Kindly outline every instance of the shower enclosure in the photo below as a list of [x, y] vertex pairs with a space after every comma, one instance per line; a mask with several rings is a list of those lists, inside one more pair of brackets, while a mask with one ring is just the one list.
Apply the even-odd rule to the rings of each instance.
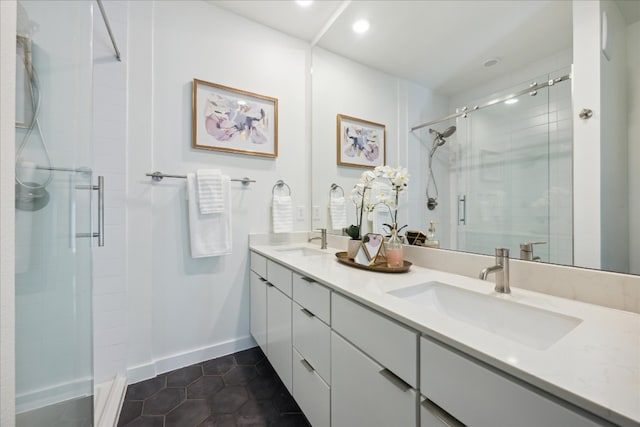
[[94, 224], [92, 211], [96, 211], [92, 171], [88, 167], [92, 157], [92, 1], [19, 1], [17, 23], [16, 118], [16, 275], [15, 279], [16, 313], [16, 425], [33, 427], [46, 426], [92, 426], [93, 422], [92, 282], [92, 245]]
[[[454, 217], [451, 239], [459, 250], [492, 255], [496, 247], [508, 247], [517, 258], [522, 243], [540, 243], [533, 246], [533, 257], [540, 257], [541, 261], [563, 264], [572, 264], [573, 258], [572, 217], [572, 148], [571, 87], [569, 81], [564, 81], [520, 96], [509, 102], [498, 102], [457, 119], [457, 152], [451, 176], [452, 213]], [[526, 83], [469, 105], [482, 105], [527, 87]], [[569, 74], [569, 68], [541, 76], [533, 80], [542, 83]]]

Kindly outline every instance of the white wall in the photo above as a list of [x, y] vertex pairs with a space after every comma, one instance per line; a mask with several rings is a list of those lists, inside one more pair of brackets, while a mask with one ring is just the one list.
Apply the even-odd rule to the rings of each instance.
[[629, 236], [632, 236], [630, 240], [629, 257], [632, 274], [640, 274], [640, 146], [640, 108], [640, 52], [637, 47], [640, 43], [640, 21], [627, 27], [627, 45], [628, 67], [627, 72], [629, 101], [627, 105], [628, 139], [628, 146], [629, 200]]
[[109, 0], [103, 3], [123, 61], [116, 60], [115, 52], [98, 7], [94, 6], [93, 47], [93, 159], [94, 183], [101, 174], [105, 180], [105, 247], [93, 247], [93, 286], [94, 380], [97, 385], [111, 379], [118, 374], [126, 375], [127, 359], [127, 347], [126, 270], [127, 266], [126, 219], [127, 112], [128, 22], [129, 2]]
[[15, 243], [14, 200], [15, 112], [15, 98], [4, 94], [15, 94], [15, 70], [16, 46], [15, 42], [16, 26], [16, 2], [12, 0], [0, 1], [0, 91], [3, 95], [0, 99], [0, 201], [0, 272], [0, 425], [10, 427], [15, 425], [15, 290], [15, 266], [14, 251]]
[[[249, 332], [248, 253], [248, 232], [270, 232], [270, 202], [274, 183], [281, 178], [290, 185], [295, 205], [309, 211], [309, 162], [306, 108], [309, 49], [306, 43], [252, 23], [204, 2], [163, 1], [150, 4], [131, 4], [131, 42], [129, 79], [130, 95], [128, 205], [128, 218], [130, 265], [128, 271], [130, 342], [129, 365], [130, 381], [253, 345]], [[276, 159], [193, 149], [191, 145], [191, 82], [195, 78], [277, 98], [279, 102], [279, 120], [278, 155]], [[154, 185], [143, 173], [157, 170], [173, 174], [192, 172], [199, 168], [218, 168], [233, 178], [248, 176], [258, 181], [247, 188], [232, 182], [233, 255], [213, 258], [195, 259], [190, 258], [184, 180], [165, 180]], [[310, 225], [306, 219], [295, 223], [295, 230], [306, 230]], [[150, 53], [134, 58], [145, 46]], [[135, 265], [138, 254], [142, 265]], [[152, 39], [145, 34], [152, 31]]]
[[[399, 157], [399, 82], [397, 78], [358, 63], [315, 46], [313, 50], [312, 109], [312, 125], [313, 129], [312, 160], [313, 205], [319, 207], [320, 217], [313, 222], [314, 228], [328, 227], [328, 214], [329, 192], [332, 182], [342, 186], [347, 198], [365, 168], [337, 165], [337, 115], [341, 114], [386, 125], [386, 164], [393, 166], [404, 166]], [[356, 224], [356, 215], [354, 205], [347, 200], [347, 224]], [[405, 218], [399, 212], [399, 223], [404, 225]]]

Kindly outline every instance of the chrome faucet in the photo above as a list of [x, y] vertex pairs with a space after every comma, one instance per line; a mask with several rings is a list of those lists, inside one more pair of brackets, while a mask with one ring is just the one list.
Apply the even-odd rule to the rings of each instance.
[[319, 239], [321, 240], [321, 249], [327, 249], [327, 230], [326, 228], [322, 228], [317, 230], [321, 232], [321, 235], [317, 237], [313, 237], [308, 239], [308, 242]]
[[484, 269], [480, 272], [479, 279], [486, 280], [489, 273], [496, 273], [496, 280], [495, 291], [501, 293], [510, 293], [509, 278], [509, 248], [495, 248], [495, 255], [496, 265]]
[[547, 242], [529, 242], [520, 244], [520, 260], [536, 261], [540, 262], [541, 258], [538, 256], [533, 256], [533, 245], [541, 244], [545, 244]]

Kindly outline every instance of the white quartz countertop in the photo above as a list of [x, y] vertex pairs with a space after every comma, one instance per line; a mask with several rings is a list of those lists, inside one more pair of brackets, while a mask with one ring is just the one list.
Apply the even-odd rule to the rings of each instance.
[[[334, 254], [339, 250], [328, 248], [323, 255], [303, 256], [283, 251], [287, 247], [306, 247], [318, 249], [318, 245], [298, 244], [289, 245], [251, 245], [250, 249], [321, 283], [429, 336], [614, 423], [622, 425], [640, 425], [640, 315], [529, 291], [518, 289], [517, 283], [511, 283], [511, 294], [497, 294], [491, 282], [412, 265], [408, 273], [392, 274], [366, 271], [340, 264]], [[431, 281], [438, 281], [472, 291], [581, 319], [578, 326], [548, 348], [539, 350], [393, 296], [386, 292]]]

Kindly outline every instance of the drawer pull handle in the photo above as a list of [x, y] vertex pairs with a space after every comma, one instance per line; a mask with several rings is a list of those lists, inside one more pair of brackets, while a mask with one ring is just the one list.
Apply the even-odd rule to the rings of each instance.
[[315, 370], [311, 364], [305, 359], [301, 359], [300, 361], [305, 368], [306, 368], [311, 372], [315, 371]]
[[429, 399], [426, 399], [420, 404], [424, 407], [435, 417], [441, 421], [445, 426], [450, 427], [465, 427], [465, 425], [456, 419]]
[[314, 282], [316, 281], [312, 279], [307, 277], [302, 276], [301, 279], [309, 283], [310, 284], [316, 283]]
[[275, 286], [271, 283], [267, 281], [265, 281], [265, 284], [270, 287], [274, 287]]
[[411, 386], [391, 371], [385, 368], [378, 372], [392, 383], [405, 392], [411, 389]]
[[311, 317], [315, 317], [315, 315], [311, 312], [305, 308], [301, 308], [300, 311], [304, 313], [306, 316]]
[[267, 279], [266, 279], [262, 277], [258, 277], [261, 282], [267, 282]]

